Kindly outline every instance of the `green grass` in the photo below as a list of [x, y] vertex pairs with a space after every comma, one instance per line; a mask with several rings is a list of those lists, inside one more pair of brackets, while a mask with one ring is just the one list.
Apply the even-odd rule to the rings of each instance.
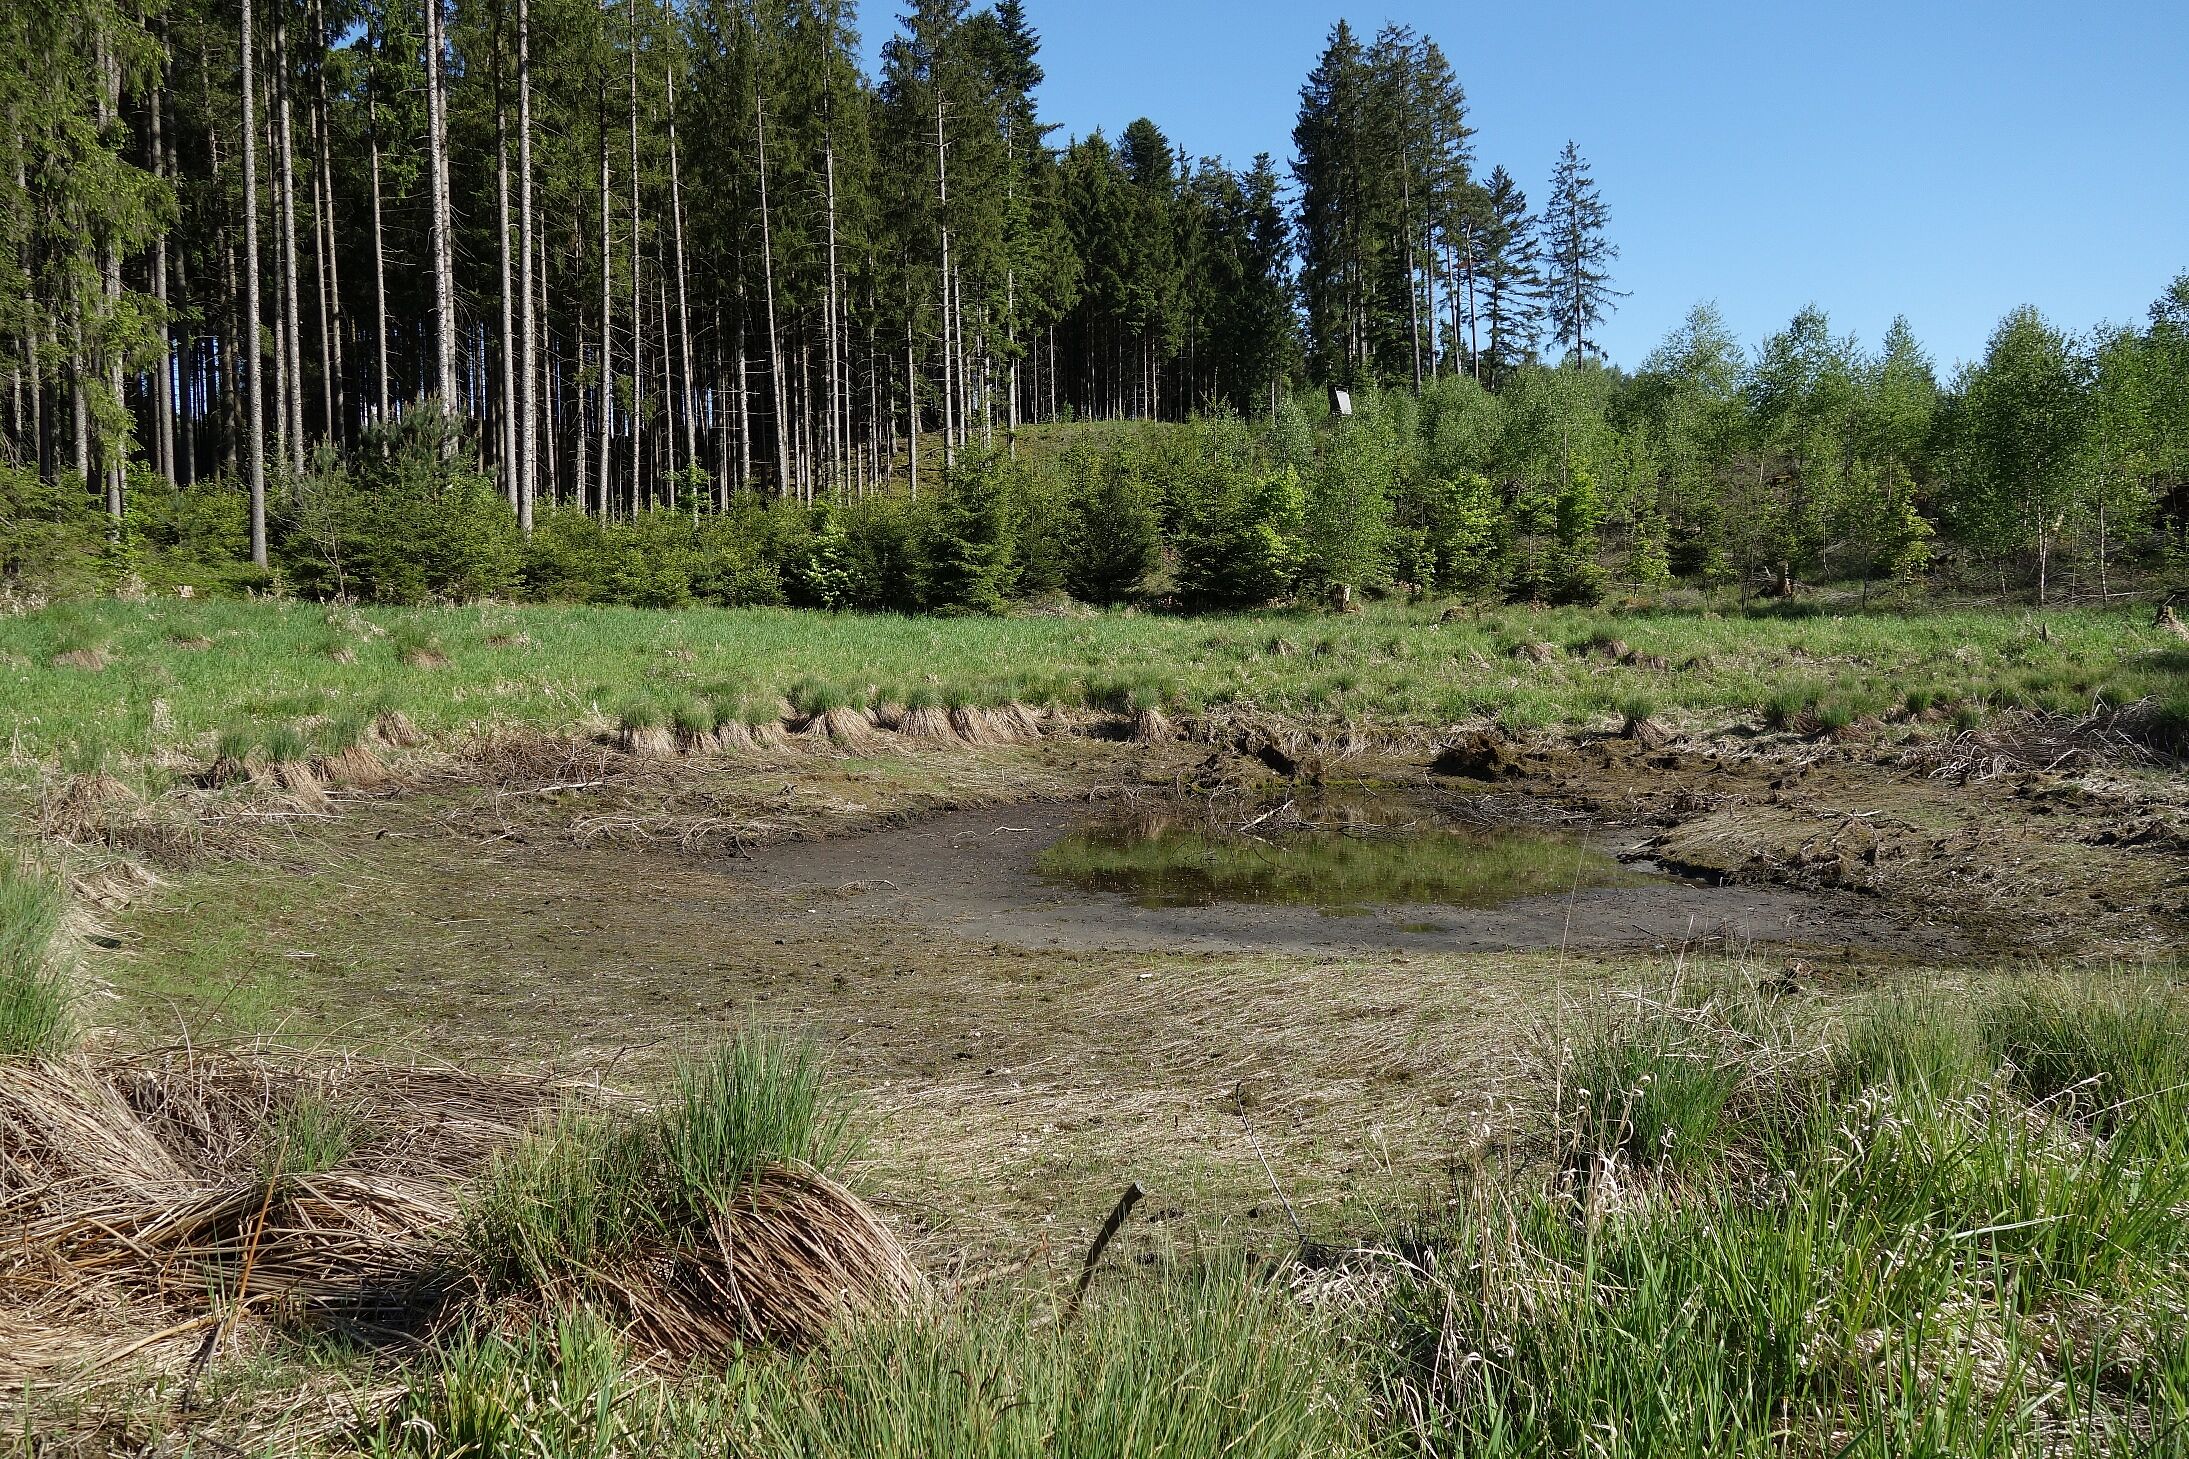
[[74, 1023], [69, 971], [59, 946], [67, 904], [65, 888], [58, 878], [21, 861], [5, 846], [0, 844], [0, 1058], [10, 1059], [43, 1056], [60, 1052], [70, 1040]]
[[853, 1143], [848, 1111], [823, 1083], [817, 1053], [808, 1045], [747, 1032], [705, 1059], [682, 1066], [666, 1099], [642, 1113], [575, 1108], [496, 1158], [469, 1201], [464, 1220], [466, 1246], [491, 1288], [523, 1291], [562, 1290], [572, 1278], [649, 1240], [688, 1241], [726, 1206], [742, 1182], [772, 1162], [797, 1162], [824, 1171], [843, 1158]]
[[367, 1440], [372, 1453], [426, 1456], [655, 1454], [807, 1456], [811, 1459], [1046, 1459], [1202, 1459], [1222, 1455], [1342, 1456], [1396, 1453], [1377, 1432], [1369, 1395], [1331, 1330], [1240, 1263], [1097, 1294], [1075, 1315], [1046, 1302], [978, 1302], [941, 1317], [866, 1330], [807, 1356], [747, 1354], [721, 1373], [668, 1381], [634, 1370], [611, 1330], [579, 1315], [525, 1336], [465, 1338], [415, 1373], [409, 1390]]
[[264, 1180], [283, 1175], [312, 1175], [336, 1169], [355, 1151], [364, 1134], [363, 1117], [355, 1108], [321, 1090], [306, 1088], [296, 1091], [269, 1116], [259, 1134], [258, 1170]]
[[1435, 1240], [1440, 1256], [1399, 1286], [1381, 1348], [1397, 1360], [1396, 1402], [1423, 1412], [1431, 1449], [1473, 1455], [2086, 1455], [2180, 1451], [2188, 1409], [2189, 1228], [2177, 1215], [2189, 1192], [2189, 1168], [2172, 1155], [2189, 1121], [2179, 1100], [2142, 1099], [2101, 1129], [2056, 1092], [2089, 1084], [2143, 1089], [2170, 1078], [2186, 1011], [2174, 992], [2100, 976], [2087, 986], [2017, 981], [1993, 996], [1891, 998], [1868, 1009], [1828, 1045], [1807, 1049], [1792, 1018], [1744, 1002], [1626, 1001], [1614, 1015], [1576, 1013], [1589, 1026], [1559, 1079], [1567, 1108], [1548, 1112], [1549, 1129], [1579, 1153], [1564, 1184], [1531, 1192], [1523, 1181], [1463, 1200]]
[[[16, 755], [55, 764], [95, 724], [110, 755], [135, 761], [182, 749], [209, 758], [221, 727], [290, 724], [363, 713], [392, 696], [430, 737], [501, 725], [570, 733], [591, 713], [662, 694], [709, 696], [708, 687], [733, 682], [746, 703], [765, 704], [803, 685], [805, 702], [865, 702], [864, 685], [934, 685], [945, 703], [979, 705], [1023, 697], [1075, 706], [1186, 711], [1228, 706], [1420, 728], [1478, 715], [1521, 729], [1561, 724], [1589, 727], [1629, 700], [1648, 699], [1661, 715], [1727, 726], [1763, 717], [1784, 722], [1823, 698], [1864, 710], [1903, 702], [1908, 682], [1956, 686], [1952, 699], [1971, 706], [2025, 693], [2034, 674], [2083, 707], [2155, 696], [2188, 712], [2189, 656], [2154, 633], [2141, 612], [2075, 608], [2044, 613], [1945, 609], [1789, 617], [1509, 608], [1486, 620], [1439, 623], [1437, 605], [1380, 604], [1342, 618], [1298, 611], [1191, 619], [1116, 612], [1086, 619], [924, 619], [751, 610], [488, 606], [426, 609], [335, 609], [272, 601], [156, 600], [150, 603], [75, 602], [0, 620], [0, 679], [13, 710]], [[1523, 639], [1575, 644], [1607, 633], [1688, 669], [1666, 672], [1568, 655], [1542, 667], [1512, 660], [1505, 650]], [[48, 667], [60, 644], [97, 640], [112, 660], [99, 672]], [[324, 651], [330, 630], [359, 648], [348, 664]], [[220, 652], [192, 652], [180, 640], [214, 639]]]

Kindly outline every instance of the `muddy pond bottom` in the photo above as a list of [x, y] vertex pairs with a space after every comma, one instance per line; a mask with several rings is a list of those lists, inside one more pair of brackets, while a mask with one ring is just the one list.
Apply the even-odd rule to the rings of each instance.
[[1963, 942], [1950, 928], [1901, 919], [1874, 900], [1851, 894], [1690, 881], [1621, 857], [1628, 849], [1616, 836], [1584, 837], [1527, 826], [1459, 826], [1416, 804], [1350, 800], [1315, 804], [1279, 824], [1216, 825], [1197, 812], [1047, 803], [948, 814], [861, 835], [769, 848], [735, 869], [753, 885], [834, 920], [873, 918], [965, 942], [1016, 947], [1145, 951], [1345, 953], [1379, 949], [1433, 952], [1750, 945], [1917, 956], [1949, 952]]

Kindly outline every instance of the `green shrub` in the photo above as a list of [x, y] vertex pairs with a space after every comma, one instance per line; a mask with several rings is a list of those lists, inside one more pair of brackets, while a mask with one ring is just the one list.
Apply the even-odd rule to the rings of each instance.
[[523, 549], [515, 521], [494, 481], [470, 468], [458, 423], [432, 411], [419, 411], [369, 433], [357, 452], [345, 460], [325, 452], [296, 484], [293, 503], [283, 509], [279, 547], [286, 571], [307, 591], [399, 603], [477, 599], [505, 592], [519, 583]]
[[947, 614], [997, 614], [1004, 609], [1004, 594], [1012, 579], [1014, 543], [1002, 463], [988, 453], [969, 451], [960, 456], [921, 524], [921, 605], [928, 611]]

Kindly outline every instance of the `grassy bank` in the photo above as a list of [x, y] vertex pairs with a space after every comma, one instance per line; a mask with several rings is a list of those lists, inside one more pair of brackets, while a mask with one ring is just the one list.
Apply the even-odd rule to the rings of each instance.
[[1640, 712], [1694, 719], [1710, 729], [1740, 723], [1836, 725], [1897, 710], [1938, 711], [1970, 723], [2003, 706], [2076, 713], [2156, 695], [2174, 719], [2189, 724], [2188, 652], [2135, 609], [1895, 611], [1781, 614], [1498, 609], [1445, 622], [1434, 606], [1379, 605], [1359, 614], [1278, 613], [1185, 619], [1128, 615], [938, 620], [767, 610], [646, 610], [496, 606], [413, 610], [169, 599], [68, 603], [0, 620], [0, 676], [11, 704], [11, 756], [67, 768], [209, 760], [218, 747], [287, 759], [299, 749], [337, 750], [380, 708], [398, 707], [433, 738], [502, 725], [565, 733], [626, 723], [646, 727], [775, 714], [782, 698], [813, 711], [886, 702], [991, 705], [1013, 701], [1101, 709], [1250, 707], [1289, 716], [1419, 727], [1489, 717], [1518, 730], [1553, 725], [1609, 727]]
[[1544, 1029], [1544, 1084], [1508, 1139], [1474, 1150], [1451, 1190], [1379, 1232], [1331, 1233], [1310, 1260], [1231, 1261], [1098, 1281], [1083, 1312], [1065, 1297], [975, 1295], [926, 1320], [873, 1327], [827, 1348], [686, 1369], [642, 1366], [609, 1326], [579, 1314], [530, 1334], [462, 1337], [410, 1370], [405, 1394], [365, 1439], [375, 1452], [587, 1454], [625, 1452], [834, 1455], [1255, 1454], [2044, 1456], [2179, 1452], [2189, 1437], [2189, 1228], [2185, 1228], [2189, 1011], [2172, 987], [2103, 976], [2075, 986], [2011, 978], [1979, 998], [1894, 994], [1822, 1015], [1738, 989], [1627, 991], [1564, 1007]]

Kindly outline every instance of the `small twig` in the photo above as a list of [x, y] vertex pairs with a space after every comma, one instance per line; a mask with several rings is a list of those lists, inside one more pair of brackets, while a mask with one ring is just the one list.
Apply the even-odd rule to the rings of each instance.
[[1292, 1205], [1262, 1147], [1248, 1117], [1244, 1101], [1243, 1080], [1234, 1089], [1235, 1105], [1246, 1134], [1293, 1229], [1301, 1246], [1305, 1248], [1308, 1242], [1304, 1229]]
[[1067, 1315], [1076, 1311], [1098, 1263], [1133, 1208], [1147, 1194], [1136, 1180], [1130, 1184], [1091, 1243], [1067, 1310]]

